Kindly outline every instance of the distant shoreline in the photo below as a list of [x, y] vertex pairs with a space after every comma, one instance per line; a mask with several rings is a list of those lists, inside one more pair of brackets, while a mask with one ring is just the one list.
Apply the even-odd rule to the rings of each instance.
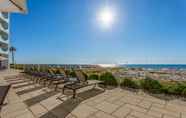
[[151, 69], [155, 70], [166, 69], [184, 70], [186, 70], [186, 64], [22, 64], [25, 65], [38, 65], [42, 66], [57, 67], [67, 67], [65, 66], [70, 67], [70, 66], [73, 67], [96, 67], [111, 68], [118, 68], [116, 67], [123, 68], [136, 68]]
[[134, 68], [138, 68], [153, 69], [174, 69], [179, 70], [183, 69], [186, 70], [186, 64], [124, 64], [119, 66], [120, 67]]

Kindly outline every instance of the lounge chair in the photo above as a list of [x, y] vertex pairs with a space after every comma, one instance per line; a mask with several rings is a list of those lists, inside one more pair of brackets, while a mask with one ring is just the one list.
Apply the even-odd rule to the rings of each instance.
[[1, 110], [1, 109], [3, 106], [4, 105], [4, 101], [6, 97], [11, 86], [10, 84], [3, 84], [1, 85], [0, 86], [0, 112]]
[[82, 71], [78, 70], [79, 71], [75, 71], [77, 78], [77, 80], [79, 81], [68, 84], [65, 84], [63, 88], [63, 95], [66, 89], [69, 89], [73, 91], [73, 98], [77, 97], [76, 96], [76, 92], [77, 90], [88, 86], [92, 86], [92, 84], [94, 89], [98, 83], [99, 84], [104, 83], [102, 81], [96, 80], [87, 80], [85, 76]]
[[50, 85], [54, 85], [55, 86], [55, 90], [58, 90], [56, 89], [60, 87], [57, 87], [61, 84], [63, 84], [69, 82], [70, 82], [70, 78], [69, 77], [66, 73], [65, 70], [61, 69], [59, 69], [59, 74], [56, 74], [56, 78], [51, 80], [49, 84]]

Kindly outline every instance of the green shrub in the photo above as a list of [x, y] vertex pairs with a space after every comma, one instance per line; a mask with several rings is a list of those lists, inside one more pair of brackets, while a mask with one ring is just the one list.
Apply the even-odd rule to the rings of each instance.
[[100, 79], [101, 80], [107, 85], [117, 86], [118, 84], [116, 78], [111, 74], [113, 73], [108, 72], [104, 72], [106, 73], [101, 74]]
[[169, 94], [180, 95], [182, 95], [184, 89], [186, 89], [186, 85], [179, 83], [172, 85], [169, 87]]
[[67, 70], [64, 70], [66, 75], [68, 76], [66, 77], [70, 77], [70, 75], [71, 71], [66, 69]]
[[99, 80], [99, 76], [96, 74], [92, 74], [87, 78], [90, 80]]
[[186, 87], [184, 84], [177, 83], [179, 84], [176, 84], [175, 91], [177, 95], [182, 95], [182, 92]]
[[166, 85], [162, 85], [161, 92], [161, 93], [168, 94], [169, 94], [169, 87], [171, 86], [164, 84]]
[[59, 68], [57, 68], [54, 73], [57, 74], [62, 74]]
[[126, 80], [125, 78], [121, 84], [122, 87], [126, 87], [136, 89], [140, 88], [139, 87], [139, 86], [136, 81], [132, 80], [133, 79], [126, 78]]
[[182, 94], [185, 98], [186, 96], [186, 88], [184, 88], [182, 92]]
[[82, 72], [83, 76], [87, 79], [86, 80], [88, 79], [88, 75], [84, 72]]
[[146, 77], [145, 79], [140, 81], [140, 84], [142, 88], [143, 89], [150, 92], [155, 93], [161, 93], [162, 87], [162, 86], [159, 81], [151, 79], [150, 77]]
[[177, 90], [176, 92], [177, 86], [175, 85], [170, 85], [168, 88], [168, 94], [175, 95], [177, 94]]
[[69, 76], [72, 77], [76, 77], [76, 75], [75, 71], [70, 71]]

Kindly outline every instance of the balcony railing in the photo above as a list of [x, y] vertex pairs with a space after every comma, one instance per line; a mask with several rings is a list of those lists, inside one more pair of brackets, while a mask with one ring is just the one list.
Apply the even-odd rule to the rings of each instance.
[[0, 19], [0, 23], [2, 27], [6, 30], [8, 29], [8, 23], [4, 20], [1, 18]]
[[9, 54], [8, 53], [8, 48], [0, 48], [0, 54], [5, 55]]
[[1, 13], [4, 18], [8, 19], [9, 16], [7, 12], [3, 12]]
[[7, 52], [8, 51], [8, 47], [3, 47], [2, 49], [1, 47], [2, 51]]
[[8, 39], [8, 33], [2, 30], [0, 30], [0, 35], [4, 41], [7, 41]]

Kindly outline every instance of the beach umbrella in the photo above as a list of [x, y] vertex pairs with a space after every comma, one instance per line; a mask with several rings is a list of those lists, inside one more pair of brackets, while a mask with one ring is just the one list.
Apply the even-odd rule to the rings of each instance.
[[13, 13], [11, 12], [16, 13], [26, 13], [27, 12], [26, 1], [27, 0], [0, 0], [0, 11], [3, 12], [10, 12]]

